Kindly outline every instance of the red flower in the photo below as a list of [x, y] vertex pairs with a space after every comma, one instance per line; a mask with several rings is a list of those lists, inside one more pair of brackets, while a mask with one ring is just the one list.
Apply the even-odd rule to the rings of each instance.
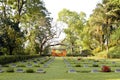
[[102, 66], [102, 72], [111, 72], [111, 70], [109, 66]]

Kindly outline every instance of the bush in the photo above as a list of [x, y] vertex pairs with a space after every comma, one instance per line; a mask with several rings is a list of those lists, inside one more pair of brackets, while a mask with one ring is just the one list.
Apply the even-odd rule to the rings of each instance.
[[41, 67], [38, 65], [34, 65], [34, 67]]
[[102, 66], [102, 72], [111, 72], [111, 70], [109, 66]]
[[99, 65], [98, 64], [94, 64], [91, 66], [95, 67], [99, 67]]
[[29, 73], [34, 73], [34, 70], [32, 69], [27, 69], [26, 72]]
[[120, 46], [117, 46], [115, 47], [111, 50], [109, 51], [108, 56], [110, 58], [120, 58]]
[[18, 67], [27, 67], [23, 64], [19, 64], [19, 65], [16, 66]]
[[44, 62], [40, 62], [40, 64], [44, 64]]
[[1, 65], [13, 62], [21, 61], [33, 58], [39, 57], [39, 55], [10, 55], [8, 56], [0, 56], [0, 64], [3, 64]]
[[75, 65], [75, 67], [82, 67], [80, 66], [82, 65], [79, 64]]
[[5, 71], [8, 72], [14, 72], [14, 68], [9, 68]]
[[84, 57], [90, 56], [93, 56], [92, 52], [90, 51], [92, 50], [84, 49], [86, 50], [81, 50], [83, 51], [79, 54]]
[[7, 64], [3, 65], [1, 66], [3, 67], [9, 67], [9, 65]]

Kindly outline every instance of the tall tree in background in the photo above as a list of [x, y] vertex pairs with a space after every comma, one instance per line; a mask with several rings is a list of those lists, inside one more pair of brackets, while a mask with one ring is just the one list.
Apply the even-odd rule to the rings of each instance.
[[[13, 54], [14, 50], [16, 55], [18, 50], [19, 52], [25, 49], [22, 49], [27, 46], [24, 46], [24, 42], [25, 44], [27, 40], [28, 41], [30, 42], [26, 45], [32, 45], [28, 48], [34, 51], [35, 49], [35, 53], [38, 53], [40, 48], [41, 43], [40, 42], [37, 46], [36, 43], [36, 39], [44, 33], [45, 31], [45, 30], [42, 30], [37, 31], [37, 29], [50, 27], [47, 30], [46, 28], [46, 32], [49, 31], [51, 32], [47, 33], [49, 34], [52, 32], [50, 31], [51, 25], [51, 20], [49, 16], [49, 13], [45, 7], [44, 2], [40, 0], [1, 0], [0, 3], [0, 22], [1, 20], [0, 26], [1, 30], [0, 31], [0, 41], [2, 44], [0, 47], [2, 52], [4, 51], [4, 47], [8, 52], [9, 55]], [[26, 38], [29, 36], [31, 38]], [[31, 54], [33, 54], [32, 51]], [[40, 33], [39, 35], [37, 34]], [[17, 49], [19, 48], [20, 50]]]
[[90, 18], [90, 20], [89, 20], [92, 27], [90, 28], [94, 30], [93, 31], [92, 33], [96, 33], [92, 35], [96, 37], [94, 37], [101, 45], [101, 51], [105, 45], [106, 46], [107, 54], [108, 52], [109, 46], [110, 40], [111, 42], [110, 37], [113, 32], [113, 30], [115, 30], [117, 25], [116, 23], [118, 22], [119, 18], [119, 11], [120, 9], [118, 4], [117, 2], [116, 4], [117, 0], [103, 0], [102, 3], [98, 3], [96, 7], [93, 12], [93, 13]]
[[4, 45], [3, 44], [3, 48], [7, 48], [9, 54], [12, 55], [12, 54], [15, 49], [15, 48], [19, 48], [22, 47], [21, 40], [22, 42], [22, 38], [23, 36], [21, 30], [20, 32], [20, 28], [19, 26], [21, 17], [24, 13], [24, 10], [23, 9], [25, 5], [26, 1], [22, 0], [16, 0], [18, 1], [14, 0], [1, 0], [1, 4], [0, 5], [1, 5], [0, 10], [1, 14], [0, 12], [1, 16], [0, 15], [1, 20], [1, 27], [3, 28], [1, 32], [3, 33], [0, 35], [4, 36], [3, 35], [5, 36], [0, 39], [2, 40]]
[[76, 53], [76, 50], [74, 50], [78, 48], [81, 46], [76, 44], [82, 40], [80, 34], [82, 31], [86, 21], [85, 18], [85, 13], [81, 12], [79, 15], [77, 12], [75, 12], [65, 9], [63, 9], [63, 10], [59, 12], [58, 17], [59, 15], [59, 19], [58, 20], [63, 22], [67, 24], [68, 26], [68, 28], [63, 31], [66, 33], [66, 37], [65, 40], [67, 41], [67, 45], [69, 45], [70, 50], [71, 48], [71, 53]]

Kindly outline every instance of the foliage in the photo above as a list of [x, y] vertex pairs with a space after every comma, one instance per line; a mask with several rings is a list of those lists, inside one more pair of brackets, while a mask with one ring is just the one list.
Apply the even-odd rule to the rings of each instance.
[[90, 50], [89, 50], [85, 49], [87, 50], [82, 50], [80, 54], [81, 56], [85, 57], [93, 55]]
[[[112, 44], [115, 44], [115, 41], [111, 40], [111, 37], [114, 37], [115, 40], [115, 32], [118, 32], [118, 28], [116, 27], [119, 27], [119, 11], [120, 9], [118, 4], [120, 3], [117, 3], [117, 0], [102, 0], [102, 3], [99, 3], [95, 6], [97, 7], [93, 10], [93, 14], [90, 16], [89, 20], [89, 24], [91, 28], [91, 38], [97, 41], [99, 43], [96, 45], [96, 49], [100, 47], [100, 49], [101, 51], [106, 49], [108, 54], [108, 50], [110, 46], [111, 48], [111, 43]], [[116, 35], [116, 39], [118, 40], [119, 36]], [[114, 45], [112, 45], [112, 46], [116, 46]]]
[[52, 20], [49, 16], [49, 13], [46, 8], [44, 2], [41, 0], [11, 0], [5, 1], [7, 0], [1, 0], [0, 9], [0, 23], [0, 50], [1, 54], [13, 55], [30, 54], [38, 54], [43, 52], [45, 47], [49, 45], [48, 42], [53, 38], [55, 37], [53, 36], [57, 34], [52, 30], [51, 21]]
[[27, 59], [39, 57], [39, 55], [21, 55], [17, 56], [19, 55], [14, 56], [16, 55], [12, 55], [10, 56], [0, 56], [0, 64], [7, 64], [8, 63], [20, 61], [27, 60]]
[[63, 10], [59, 12], [58, 16], [59, 16], [58, 20], [63, 22], [67, 24], [68, 26], [68, 28], [64, 30], [64, 31], [66, 35], [66, 37], [63, 43], [67, 43], [67, 46], [70, 48], [66, 51], [71, 52], [71, 54], [79, 53], [81, 51], [79, 50], [80, 48], [81, 34], [80, 34], [82, 31], [86, 21], [85, 19], [85, 15], [86, 16], [84, 12], [82, 12], [78, 14], [77, 12], [68, 10], [67, 9], [63, 9]]
[[93, 64], [92, 67], [99, 67], [99, 65], [97, 64]]
[[27, 67], [23, 64], [18, 64], [17, 67]]
[[27, 69], [26, 72], [29, 73], [34, 73], [34, 70], [32, 69]]
[[14, 72], [14, 68], [8, 67], [10, 68], [7, 68], [6, 72]]
[[120, 46], [118, 46], [114, 47], [110, 52], [109, 50], [108, 57], [111, 58], [120, 58]]
[[77, 64], [76, 63], [75, 67], [81, 67], [81, 65]]

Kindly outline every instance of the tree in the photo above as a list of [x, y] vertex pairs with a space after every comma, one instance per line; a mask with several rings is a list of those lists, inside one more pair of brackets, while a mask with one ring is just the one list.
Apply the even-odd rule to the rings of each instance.
[[90, 27], [95, 30], [92, 30], [95, 32], [92, 32], [96, 34], [92, 34], [96, 37], [94, 37], [101, 45], [101, 51], [105, 45], [106, 46], [107, 54], [108, 52], [109, 46], [110, 40], [111, 42], [110, 37], [111, 35], [115, 29], [116, 22], [117, 22], [119, 18], [118, 14], [119, 15], [118, 13], [119, 9], [118, 10], [118, 5], [115, 4], [115, 1], [111, 0], [103, 0], [102, 3], [98, 3], [95, 9], [94, 10], [92, 15], [91, 16], [89, 21], [90, 21], [91, 26], [95, 26], [93, 27], [94, 28]]
[[[0, 19], [1, 23], [0, 23], [2, 30], [0, 32], [0, 41], [3, 42], [3, 45], [0, 45], [4, 48], [8, 48], [7, 49], [10, 55], [12, 55], [14, 51], [14, 50], [18, 49], [18, 47], [20, 47], [24, 48], [26, 46], [23, 46], [26, 41], [29, 41], [31, 45], [29, 48], [32, 48], [34, 52], [35, 49], [35, 53], [37, 53], [40, 47], [37, 46], [39, 45], [35, 42], [37, 37], [43, 34], [37, 34], [41, 32], [44, 33], [44, 30], [40, 31], [41, 30], [37, 31], [38, 27], [39, 28], [43, 29], [49, 27], [49, 30], [45, 30], [48, 31], [50, 30], [51, 22], [51, 18], [49, 17], [49, 13], [45, 7], [44, 2], [41, 0], [1, 0], [0, 7]], [[26, 38], [29, 36], [30, 36], [30, 38]], [[19, 49], [23, 50], [25, 49], [21, 49], [21, 48]], [[41, 43], [38, 44], [41, 45]], [[33, 46], [34, 43], [34, 48]], [[50, 34], [49, 32], [48, 34]]]
[[76, 12], [71, 11], [66, 9], [63, 9], [63, 10], [59, 12], [58, 17], [59, 15], [59, 19], [57, 20], [62, 21], [68, 25], [68, 28], [63, 31], [67, 34], [66, 35], [65, 41], [67, 41], [67, 45], [69, 45], [72, 53], [76, 53], [76, 49], [81, 46], [79, 45], [77, 45], [77, 41], [79, 41], [80, 43], [81, 39], [81, 35], [80, 35], [84, 27], [86, 21], [85, 18], [85, 14], [86, 13], [82, 12], [79, 14]]

